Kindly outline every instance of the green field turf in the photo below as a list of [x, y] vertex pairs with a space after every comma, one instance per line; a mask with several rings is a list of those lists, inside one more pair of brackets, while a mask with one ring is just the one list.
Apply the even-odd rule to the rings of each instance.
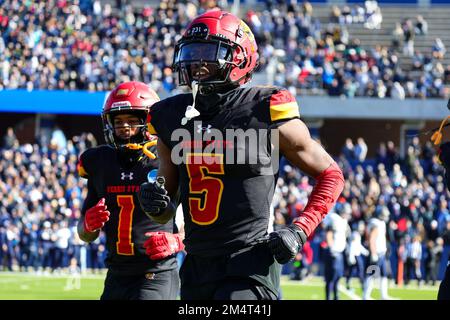
[[[71, 282], [69, 276], [59, 275], [36, 275], [29, 273], [18, 273], [0, 272], [0, 300], [94, 300], [100, 297], [103, 287], [103, 282], [105, 275], [85, 275], [80, 278], [80, 289], [71, 288], [67, 286]], [[315, 277], [303, 282], [287, 280], [284, 276], [282, 282], [282, 296], [284, 300], [323, 300], [325, 297], [324, 280], [319, 277]], [[437, 294], [438, 286], [423, 286], [419, 288], [415, 282], [406, 288], [398, 288], [391, 286], [388, 293], [393, 297], [402, 300], [435, 300]], [[361, 298], [362, 292], [356, 279], [352, 279], [351, 286], [354, 292], [349, 292], [342, 287], [343, 279], [341, 282], [340, 299], [344, 300], [355, 299], [357, 300]], [[374, 289], [371, 296], [375, 299], [379, 299], [379, 289]]]

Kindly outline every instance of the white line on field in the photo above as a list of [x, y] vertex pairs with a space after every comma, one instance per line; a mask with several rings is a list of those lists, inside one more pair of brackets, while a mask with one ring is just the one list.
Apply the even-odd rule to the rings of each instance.
[[345, 288], [344, 286], [340, 285], [338, 286], [338, 290], [353, 300], [361, 300], [361, 297], [350, 291]]

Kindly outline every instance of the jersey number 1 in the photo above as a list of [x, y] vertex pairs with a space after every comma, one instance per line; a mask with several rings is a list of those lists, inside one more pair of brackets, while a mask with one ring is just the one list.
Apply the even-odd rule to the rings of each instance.
[[210, 176], [210, 174], [220, 175], [224, 175], [223, 155], [209, 154], [193, 153], [187, 155], [187, 160], [186, 164], [188, 174], [190, 179], [189, 184], [190, 193], [189, 200], [190, 215], [193, 222], [200, 225], [208, 225], [214, 223], [218, 217], [220, 204], [224, 186], [222, 181], [218, 178]]
[[133, 214], [135, 206], [134, 203], [134, 199], [132, 195], [117, 195], [117, 202], [120, 208], [118, 228], [118, 240], [116, 244], [117, 254], [122, 255], [134, 255], [134, 245], [131, 240], [132, 234], [132, 228]]

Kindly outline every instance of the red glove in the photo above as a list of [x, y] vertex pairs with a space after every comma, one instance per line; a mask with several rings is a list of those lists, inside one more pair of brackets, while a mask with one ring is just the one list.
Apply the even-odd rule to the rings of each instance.
[[157, 260], [165, 258], [178, 252], [184, 249], [184, 245], [181, 238], [179, 234], [174, 234], [165, 232], [156, 232], [149, 232], [144, 235], [150, 237], [144, 242], [144, 247], [146, 250], [146, 254], [153, 260]]
[[106, 210], [108, 208], [105, 204], [105, 198], [101, 198], [97, 204], [93, 207], [87, 210], [85, 214], [84, 225], [85, 230], [89, 232], [95, 232], [103, 227], [104, 225], [109, 219], [110, 212]]

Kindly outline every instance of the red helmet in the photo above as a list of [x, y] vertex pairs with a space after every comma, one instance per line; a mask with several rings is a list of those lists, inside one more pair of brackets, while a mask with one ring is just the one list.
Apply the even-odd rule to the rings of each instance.
[[[130, 143], [139, 144], [143, 144], [152, 138], [146, 130], [145, 123], [151, 106], [155, 103], [160, 100], [156, 92], [144, 83], [133, 81], [131, 82], [125, 82], [120, 84], [111, 91], [103, 107], [102, 116], [105, 140], [109, 144], [116, 148], [125, 146]], [[118, 114], [125, 114], [132, 114], [139, 117], [141, 124], [137, 126], [139, 129], [137, 134], [130, 139], [130, 141], [124, 141], [115, 135], [114, 124], [114, 116]]]
[[248, 26], [243, 21], [232, 14], [221, 10], [211, 10], [197, 17], [190, 23], [182, 37], [178, 42], [175, 50], [173, 68], [178, 72], [180, 85], [186, 85], [190, 86], [193, 80], [190, 67], [193, 63], [201, 65], [205, 63], [209, 65], [214, 63], [217, 68], [217, 72], [213, 75], [204, 80], [197, 81], [201, 88], [209, 86], [212, 88], [217, 88], [221, 86], [236, 86], [241, 85], [249, 81], [254, 70], [258, 64], [259, 57], [254, 36]]

